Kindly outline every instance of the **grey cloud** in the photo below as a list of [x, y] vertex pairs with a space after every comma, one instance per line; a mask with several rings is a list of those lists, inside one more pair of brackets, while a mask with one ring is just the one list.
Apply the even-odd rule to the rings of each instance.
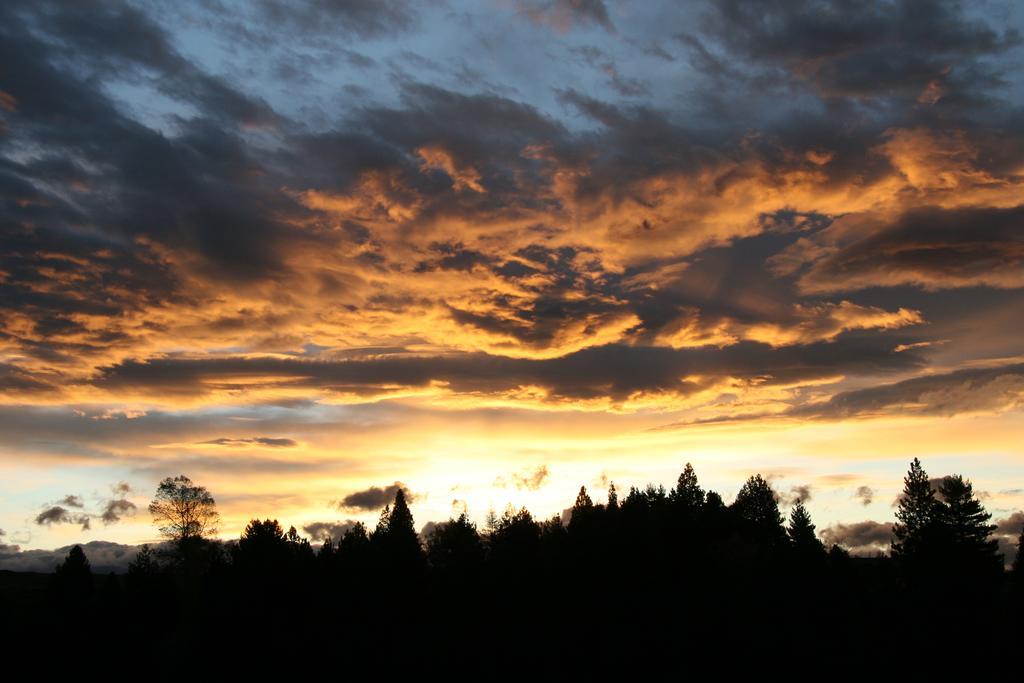
[[[610, 397], [620, 401], [639, 391], [670, 391], [686, 396], [704, 387], [683, 377], [698, 374], [712, 382], [721, 377], [737, 377], [770, 385], [834, 376], [838, 372], [869, 371], [876, 374], [918, 368], [922, 362], [913, 350], [895, 354], [885, 339], [853, 338], [793, 347], [776, 347], [754, 342], [741, 342], [725, 348], [676, 349], [617, 345], [593, 347], [558, 358], [537, 360], [512, 358], [476, 353], [458, 353], [434, 357], [402, 356], [348, 361], [310, 361], [273, 358], [156, 358], [146, 361], [132, 360], [103, 368], [95, 385], [114, 391], [127, 387], [161, 394], [200, 395], [216, 385], [216, 377], [231, 376], [236, 387], [247, 377], [254, 388], [265, 377], [290, 377], [295, 386], [368, 395], [384, 392], [383, 386], [425, 386], [434, 380], [446, 381], [455, 392], [503, 392], [525, 384], [546, 387], [554, 399]], [[827, 406], [819, 411], [839, 408]]]
[[995, 534], [1018, 537], [1024, 529], [1024, 512], [1018, 511], [1006, 518], [995, 520], [996, 528]]
[[34, 520], [35, 524], [49, 526], [56, 524], [77, 524], [81, 525], [82, 530], [89, 530], [91, 520], [89, 515], [83, 514], [72, 513], [62, 506], [52, 506], [45, 509], [36, 516]]
[[287, 448], [294, 447], [298, 445], [296, 441], [288, 438], [271, 437], [232, 438], [224, 437], [200, 442], [201, 445], [243, 446], [250, 445], [264, 446], [276, 448]]
[[889, 549], [892, 535], [892, 524], [872, 521], [865, 521], [849, 524], [839, 523], [820, 530], [821, 539], [828, 545], [836, 544], [845, 547], [855, 554], [874, 554], [878, 552], [884, 552]]
[[404, 484], [397, 482], [391, 485], [383, 487], [372, 486], [366, 489], [349, 494], [335, 504], [340, 510], [376, 510], [393, 503], [397, 492], [401, 489], [405, 494], [407, 501], [411, 501], [414, 497]]
[[315, 522], [302, 526], [304, 533], [308, 535], [312, 541], [322, 543], [330, 540], [335, 543], [340, 539], [354, 526], [359, 522], [352, 520], [345, 520], [336, 522]]
[[118, 522], [125, 516], [130, 516], [135, 514], [137, 508], [135, 504], [126, 499], [114, 499], [106, 502], [100, 515], [100, 517], [105, 524], [110, 524]]
[[795, 409], [790, 413], [795, 416], [814, 417], [834, 419], [896, 413], [915, 415], [941, 415], [948, 416], [966, 412], [1000, 412], [1020, 406], [1024, 400], [1024, 363], [986, 368], [971, 368], [948, 373], [917, 377], [892, 384], [836, 394], [821, 405]]
[[415, 4], [405, 0], [316, 0], [299, 4], [277, 0], [259, 0], [256, 4], [270, 26], [289, 26], [299, 30], [298, 39], [303, 39], [303, 33], [328, 34], [339, 30], [363, 38], [371, 38], [403, 32], [412, 28], [419, 22]]
[[1005, 518], [994, 520], [996, 528], [993, 534], [999, 545], [999, 551], [1003, 556], [1006, 567], [1011, 567], [1017, 558], [1018, 551], [1021, 537], [1024, 532], [1024, 512], [1018, 511]]
[[794, 82], [807, 83], [825, 97], [878, 98], [898, 97], [913, 101], [933, 82], [941, 83], [950, 99], [968, 98], [977, 87], [999, 81], [1001, 69], [984, 58], [1000, 55], [1021, 42], [1018, 29], [999, 25], [990, 18], [968, 17], [962, 4], [953, 0], [922, 4], [908, 0], [863, 2], [854, 4], [841, 1], [809, 2], [802, 0], [776, 0], [769, 2], [731, 0], [712, 3], [705, 28], [731, 49], [731, 54], [745, 59], [751, 68], [764, 70], [766, 65], [781, 67], [789, 71]]
[[810, 484], [792, 486], [788, 492], [773, 492], [777, 501], [784, 505], [789, 506], [794, 505], [798, 502], [808, 503], [812, 498], [812, 487]]
[[[916, 209], [858, 239], [826, 250], [827, 255], [815, 261], [799, 279], [799, 286], [806, 292], [818, 293], [855, 290], [878, 286], [917, 285], [929, 290], [984, 285], [996, 287], [1017, 288], [1024, 286], [1024, 221], [1024, 205], [1011, 208]], [[826, 230], [818, 236], [825, 246], [830, 233]]]
[[874, 498], [875, 492], [873, 489], [866, 485], [862, 485], [857, 488], [853, 496], [861, 501], [862, 505], [867, 506], [871, 504]]
[[70, 507], [81, 508], [85, 506], [80, 496], [74, 495], [66, 495], [61, 501], [62, 504]]
[[[58, 565], [64, 561], [72, 546], [61, 547], [51, 550], [19, 550], [17, 546], [0, 546], [0, 570], [27, 572], [52, 573]], [[139, 546], [129, 545], [105, 541], [91, 541], [80, 545], [90, 563], [92, 571], [98, 575], [111, 572], [124, 573], [139, 550]]]

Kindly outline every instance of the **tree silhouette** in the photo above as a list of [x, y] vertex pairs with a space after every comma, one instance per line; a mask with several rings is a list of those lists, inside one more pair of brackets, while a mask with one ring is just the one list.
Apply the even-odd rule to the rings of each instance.
[[780, 547], [786, 543], [786, 534], [783, 524], [783, 519], [778, 507], [774, 492], [768, 482], [759, 473], [747, 480], [737, 495], [736, 499], [731, 507], [746, 524], [757, 540], [771, 547]]
[[[536, 670], [560, 671], [598, 653], [677, 668], [681, 657], [727, 639], [751, 652], [778, 652], [794, 643], [823, 650], [879, 632], [889, 640], [905, 633], [912, 643], [975, 656], [989, 646], [970, 636], [978, 624], [993, 624], [993, 639], [1006, 651], [1016, 643], [1019, 608], [1024, 605], [1023, 532], [1011, 584], [1004, 581], [991, 536], [993, 525], [969, 482], [959, 475], [947, 476], [935, 492], [917, 460], [906, 477], [899, 518], [904, 565], [883, 556], [852, 556], [836, 544], [826, 554], [806, 506], [799, 500], [788, 510], [786, 526], [769, 482], [758, 474], [748, 479], [729, 508], [714, 491], [702, 492], [689, 466], [670, 491], [656, 485], [632, 489], [620, 504], [611, 486], [608, 505], [597, 504], [580, 487], [568, 525], [558, 513], [540, 522], [525, 508], [507, 507], [483, 536], [465, 513], [433, 527], [421, 549], [405, 492], [398, 492], [371, 535], [360, 522], [314, 554], [307, 539], [274, 519], [252, 519], [237, 541], [226, 543], [228, 559], [196, 564], [158, 564], [156, 552], [145, 545], [130, 563], [127, 581], [114, 576], [95, 583], [82, 547], [72, 547], [52, 579], [55, 600], [41, 611], [35, 623], [43, 624], [53, 616], [73, 627], [91, 619], [107, 635], [120, 627], [125, 614], [171, 615], [143, 633], [125, 635], [136, 648], [160, 629], [154, 647], [187, 648], [217, 634], [242, 653], [254, 626], [288, 663], [303, 649], [322, 651], [341, 641], [350, 644], [344, 666], [457, 660], [477, 666], [513, 666], [518, 659]], [[799, 614], [787, 629], [747, 629], [761, 614]], [[536, 623], [563, 624], [556, 643], [536, 639]], [[222, 545], [192, 536], [201, 552]], [[0, 571], [0, 601], [9, 576]], [[687, 505], [702, 499], [691, 515]], [[325, 667], [336, 674], [336, 659]], [[8, 623], [25, 624], [20, 615]]]
[[148, 580], [157, 575], [159, 571], [159, 567], [156, 555], [150, 545], [144, 543], [128, 566], [128, 576], [134, 579], [143, 581]]
[[149, 506], [149, 510], [162, 535], [178, 543], [215, 535], [219, 517], [214, 499], [205, 487], [196, 485], [186, 476], [181, 475], [172, 478], [167, 476], [159, 485], [155, 497]]
[[240, 568], [252, 571], [262, 571], [281, 570], [287, 558], [287, 542], [284, 530], [276, 519], [254, 519], [247, 524], [237, 544], [233, 549], [234, 563]]
[[897, 521], [892, 528], [891, 555], [901, 562], [906, 569], [912, 573], [926, 564], [928, 555], [934, 555], [941, 540], [941, 509], [931, 485], [931, 483], [918, 458], [914, 458], [904, 480], [904, 487], [896, 514]]
[[608, 491], [606, 509], [610, 511], [617, 511], [619, 506], [618, 494], [614, 483], [610, 483]]
[[705, 491], [700, 487], [692, 464], [687, 463], [683, 471], [679, 476], [676, 486], [670, 494], [670, 499], [679, 507], [688, 512], [696, 512], [705, 502]]
[[428, 558], [431, 566], [441, 571], [462, 575], [468, 575], [479, 571], [484, 559], [484, 547], [475, 525], [468, 518], [464, 511], [458, 517], [436, 526], [428, 538], [427, 545]]
[[956, 570], [972, 575], [979, 573], [1002, 571], [1002, 557], [998, 552], [998, 540], [988, 538], [997, 527], [987, 523], [991, 518], [991, 514], [987, 512], [973, 493], [972, 484], [958, 474], [945, 477], [940, 484], [939, 493], [942, 499], [942, 522], [946, 530], [946, 537], [952, 545], [950, 561], [954, 563]]
[[1013, 571], [1019, 582], [1024, 575], [1024, 529], [1023, 527], [1018, 537], [1016, 555], [1012, 567]]
[[425, 559], [418, 535], [415, 530], [413, 517], [407, 503], [404, 490], [400, 487], [396, 493], [393, 506], [383, 508], [377, 527], [370, 536], [371, 543], [377, 550], [382, 560], [392, 568], [401, 571], [415, 571], [423, 568]]
[[94, 584], [90, 564], [81, 546], [76, 544], [70, 550], [64, 561], [55, 568], [54, 583], [59, 600], [66, 606], [79, 606], [91, 597], [94, 589]]
[[529, 565], [536, 560], [539, 544], [541, 528], [526, 508], [515, 509], [509, 506], [500, 518], [495, 519], [494, 528], [488, 535], [488, 545], [491, 559], [500, 565], [519, 566]]
[[574, 510], [578, 510], [589, 509], [593, 507], [593, 503], [587, 491], [585, 486], [581, 486], [581, 487], [574, 504]]
[[824, 546], [815, 533], [815, 526], [812, 522], [809, 514], [802, 501], [798, 500], [794, 505], [790, 513], [790, 519], [787, 533], [797, 556], [805, 559], [814, 558], [823, 558], [825, 554]]

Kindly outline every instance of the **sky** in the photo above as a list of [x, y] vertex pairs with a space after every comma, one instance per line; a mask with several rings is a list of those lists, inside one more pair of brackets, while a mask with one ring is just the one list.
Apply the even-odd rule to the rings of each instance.
[[372, 525], [399, 485], [409, 492], [418, 526], [467, 511], [476, 522], [512, 503], [547, 519], [569, 507], [582, 484], [601, 502], [608, 486], [672, 485], [687, 461], [728, 503], [752, 473], [769, 477], [784, 509], [803, 498], [823, 538], [865, 552], [885, 549], [903, 476], [915, 456], [933, 478], [960, 472], [971, 480], [1008, 544], [1024, 521], [1024, 10], [1018, 2], [730, 0], [686, 3], [603, 0], [317, 0], [62, 2], [14, 0], [0, 10], [0, 568], [75, 542], [115, 550], [159, 539], [146, 508], [161, 478], [183, 474], [211, 490], [221, 514], [220, 538], [236, 538], [250, 518], [275, 518], [318, 541], [358, 520]]

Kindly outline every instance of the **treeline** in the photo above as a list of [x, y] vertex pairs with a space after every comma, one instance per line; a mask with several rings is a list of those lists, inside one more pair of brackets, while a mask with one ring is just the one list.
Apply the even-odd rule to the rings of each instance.
[[672, 487], [631, 488], [622, 498], [612, 485], [602, 505], [581, 488], [566, 525], [559, 516], [539, 521], [526, 509], [508, 509], [480, 529], [463, 514], [435, 527], [423, 542], [401, 489], [371, 531], [360, 523], [318, 548], [272, 519], [251, 521], [237, 542], [207, 541], [196, 520], [177, 525], [177, 538], [162, 551], [144, 547], [123, 577], [112, 575], [95, 582], [81, 548], [74, 548], [53, 577], [48, 619], [87, 618], [108, 631], [135, 614], [146, 626], [125, 636], [136, 650], [157, 657], [166, 649], [273, 647], [275, 653], [309, 664], [363, 671], [381, 665], [424, 671], [453, 666], [487, 679], [515, 672], [579, 671], [604, 672], [645, 662], [652, 674], [678, 665], [681, 658], [704, 659], [725, 645], [738, 657], [800, 655], [802, 665], [835, 663], [845, 653], [869, 657], [876, 665], [906, 665], [886, 643], [896, 642], [919, 653], [988, 652], [1016, 645], [1024, 588], [1020, 548], [1014, 570], [1005, 573], [989, 518], [969, 482], [958, 475], [944, 478], [936, 490], [916, 458], [904, 481], [890, 557], [855, 558], [838, 546], [825, 548], [803, 503], [796, 502], [785, 520], [769, 483], [758, 474], [748, 479], [731, 505], [702, 487], [689, 464]]

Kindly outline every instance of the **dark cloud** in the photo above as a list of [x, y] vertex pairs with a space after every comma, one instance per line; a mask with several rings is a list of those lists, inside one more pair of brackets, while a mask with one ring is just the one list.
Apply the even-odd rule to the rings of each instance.
[[793, 410], [792, 415], [832, 419], [897, 414], [948, 416], [968, 412], [1000, 412], [1018, 407], [1024, 399], [1024, 363], [986, 368], [974, 368], [913, 378], [896, 383], [836, 394], [823, 404]]
[[407, 0], [316, 0], [299, 4], [277, 0], [259, 0], [255, 4], [263, 14], [267, 26], [292, 27], [302, 32], [331, 33], [339, 31], [365, 38], [370, 38], [407, 31], [417, 24], [418, 18], [415, 5]]
[[236, 438], [220, 437], [220, 438], [199, 442], [202, 445], [244, 446], [253, 445], [270, 447], [275, 448], [289, 448], [298, 446], [296, 441], [288, 438], [274, 437], [260, 437]]
[[732, 0], [712, 3], [706, 26], [731, 52], [753, 65], [781, 67], [789, 72], [794, 81], [808, 84], [825, 97], [878, 98], [896, 97], [915, 102], [934, 82], [935, 96], [966, 97], [980, 85], [1000, 80], [1000, 70], [984, 57], [996, 56], [1021, 43], [1020, 31], [986, 18], [967, 16], [963, 4], [954, 0], [921, 3], [910, 0], [861, 2], [854, 4], [838, 0], [815, 2], [803, 0], [774, 0], [767, 2]]
[[337, 522], [315, 522], [302, 526], [304, 533], [308, 535], [312, 541], [322, 543], [328, 540], [336, 543], [352, 528], [359, 522], [352, 520], [346, 520]]
[[870, 486], [862, 485], [857, 488], [853, 496], [861, 501], [862, 505], [867, 506], [872, 503], [875, 495], [875, 492]]
[[[0, 569], [9, 571], [51, 573], [66, 559], [68, 553], [73, 546], [66, 546], [50, 550], [28, 550], [20, 551], [17, 546], [0, 546]], [[140, 546], [128, 545], [105, 541], [92, 541], [80, 544], [89, 562], [93, 573], [101, 575], [111, 572], [120, 573], [127, 573], [128, 566], [138, 552]]]
[[840, 247], [816, 262], [800, 277], [799, 284], [804, 290], [812, 292], [856, 290], [869, 287], [909, 284], [931, 289], [985, 285], [996, 287], [1018, 288], [1024, 285], [1024, 205], [1011, 208], [977, 208], [946, 210], [936, 208], [920, 209], [906, 213], [872, 234]]
[[59, 525], [64, 524], [76, 524], [80, 525], [83, 531], [90, 529], [91, 523], [91, 517], [87, 514], [81, 513], [72, 513], [62, 506], [52, 506], [45, 509], [36, 516], [34, 522], [38, 525], [50, 526], [55, 524]]
[[819, 532], [822, 540], [828, 546], [836, 544], [846, 548], [855, 554], [873, 555], [879, 552], [887, 552], [890, 546], [892, 535], [892, 524], [872, 521], [865, 521], [849, 524], [840, 523], [827, 527]]
[[[150, 76], [145, 70], [152, 70], [152, 82], [172, 96], [191, 101], [206, 111], [215, 112], [230, 121], [249, 126], [272, 125], [277, 118], [266, 103], [250, 97], [234, 89], [221, 79], [208, 75], [175, 50], [165, 32], [142, 11], [127, 4], [93, 5], [45, 2], [33, 3], [33, 9], [45, 11], [47, 21], [41, 22], [25, 21], [51, 40], [54, 52], [63, 52], [101, 72], [117, 70], [119, 76]], [[138, 71], [125, 73], [125, 68]]]
[[[291, 360], [276, 358], [158, 358], [147, 361], [129, 361], [103, 369], [96, 386], [112, 391], [130, 389], [163, 394], [201, 394], [217, 387], [217, 379], [231, 377], [231, 386], [257, 386], [268, 377], [291, 378], [293, 385], [334, 392], [351, 392], [367, 395], [386, 392], [385, 386], [426, 386], [433, 381], [444, 381], [456, 392], [501, 392], [528, 385], [548, 388], [553, 399], [609, 397], [620, 401], [639, 391], [665, 391], [687, 396], [726, 376], [766, 385], [785, 384], [832, 376], [841, 371], [891, 372], [916, 368], [923, 362], [912, 350], [896, 354], [886, 340], [854, 338], [842, 341], [776, 348], [748, 341], [723, 348], [674, 349], [612, 345], [587, 349], [560, 358], [536, 360], [467, 353], [433, 357], [389, 357], [366, 360], [332, 362]], [[692, 374], [705, 377], [701, 382], [685, 379]]]
[[812, 499], [812, 486], [808, 484], [792, 486], [788, 492], [783, 492], [773, 491], [776, 500], [783, 505], [788, 506], [794, 505], [798, 502], [806, 503]]
[[[81, 496], [75, 495], [68, 495], [61, 499], [58, 504], [47, 507], [35, 517], [35, 524], [49, 526], [56, 524], [80, 524], [83, 531], [90, 529], [92, 520], [97, 517], [102, 520], [105, 525], [116, 523], [124, 517], [134, 515], [138, 507], [125, 497], [133, 490], [128, 483], [122, 481], [110, 487], [115, 497], [106, 500], [101, 503], [101, 509], [97, 512], [91, 512], [84, 510], [85, 504]], [[70, 510], [67, 508], [74, 508], [79, 511]]]
[[1019, 537], [1024, 528], [1024, 512], [1017, 511], [1006, 518], [995, 520], [996, 527], [995, 534], [1002, 535], [1014, 537]]
[[1006, 568], [1012, 567], [1018, 556], [1021, 536], [1024, 531], [1024, 512], [1017, 511], [1006, 518], [993, 520], [996, 526], [993, 536], [998, 541], [999, 551], [1003, 556]]
[[349, 494], [335, 503], [338, 509], [345, 510], [365, 510], [370, 511], [382, 508], [393, 503], [398, 490], [404, 491], [407, 501], [411, 501], [415, 498], [405, 485], [399, 482], [383, 487], [372, 486], [366, 489]]
[[105, 524], [110, 524], [118, 522], [125, 516], [130, 516], [135, 514], [137, 508], [135, 504], [124, 498], [109, 500], [104, 504], [100, 517]]

